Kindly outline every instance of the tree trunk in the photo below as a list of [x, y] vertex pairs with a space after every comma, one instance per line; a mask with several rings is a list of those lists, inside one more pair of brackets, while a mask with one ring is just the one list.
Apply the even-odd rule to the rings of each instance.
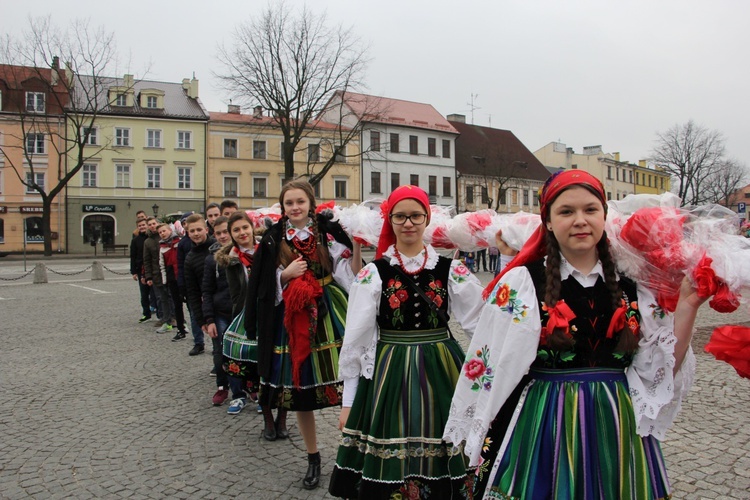
[[43, 195], [42, 204], [43, 202], [43, 208], [42, 221], [44, 241], [44, 256], [51, 256], [52, 254], [51, 222], [51, 210], [52, 198]]

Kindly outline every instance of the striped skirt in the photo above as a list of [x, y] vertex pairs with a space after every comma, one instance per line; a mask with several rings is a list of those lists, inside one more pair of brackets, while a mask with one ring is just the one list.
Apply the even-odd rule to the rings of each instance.
[[301, 382], [298, 386], [292, 383], [292, 365], [288, 334], [283, 324], [284, 311], [283, 303], [276, 308], [276, 328], [270, 378], [261, 380], [260, 402], [265, 405], [297, 411], [309, 411], [339, 405], [341, 401], [342, 384], [338, 377], [339, 354], [345, 328], [346, 313], [348, 300], [346, 292], [332, 280], [326, 280], [323, 290], [322, 302], [326, 308], [319, 307], [318, 325], [314, 336], [311, 341], [311, 354], [303, 363], [300, 370]]
[[650, 436], [642, 439], [637, 433], [632, 405], [624, 372], [616, 369], [593, 369], [553, 370], [533, 369], [530, 373], [531, 380], [521, 396], [514, 418], [493, 466], [485, 498], [516, 499], [660, 499], [669, 497], [669, 486], [658, 440]]
[[465, 498], [470, 494], [462, 449], [442, 442], [443, 429], [448, 416], [451, 399], [464, 357], [461, 347], [443, 330], [417, 331], [380, 331], [373, 376], [371, 381], [361, 376], [353, 405], [342, 435], [329, 490], [335, 496], [351, 498]]

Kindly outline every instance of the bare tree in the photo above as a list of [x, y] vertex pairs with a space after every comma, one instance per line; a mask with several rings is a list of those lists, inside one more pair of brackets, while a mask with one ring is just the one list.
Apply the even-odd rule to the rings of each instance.
[[[99, 113], [108, 103], [106, 79], [104, 74], [115, 61], [115, 47], [112, 33], [90, 27], [88, 21], [74, 21], [66, 31], [61, 31], [51, 24], [50, 17], [30, 19], [28, 32], [16, 40], [7, 35], [0, 47], [0, 58], [15, 85], [31, 78], [46, 98], [44, 112], [29, 107], [25, 102], [17, 107], [17, 118], [21, 124], [18, 136], [0, 146], [0, 151], [22, 184], [41, 195], [43, 210], [42, 219], [45, 255], [52, 255], [51, 224], [52, 203], [70, 181], [81, 169], [86, 161], [100, 154], [108, 145], [86, 148]], [[40, 155], [34, 144], [34, 140], [42, 140], [55, 154]], [[47, 182], [41, 184], [36, 174], [47, 171]], [[23, 161], [14, 160], [17, 156], [18, 149], [22, 151]], [[57, 165], [50, 165], [47, 159], [56, 159]], [[59, 60], [64, 61], [64, 69], [60, 65]]]
[[[481, 154], [472, 156], [480, 168], [479, 184], [488, 195], [481, 202], [487, 204], [487, 208], [492, 208], [493, 202], [495, 211], [499, 211], [501, 203], [505, 203], [505, 198], [508, 188], [517, 185], [526, 172], [527, 166], [526, 162], [516, 160], [514, 156], [499, 144], [493, 144], [487, 146], [480, 151]], [[490, 194], [495, 186], [494, 197]]]
[[748, 173], [746, 167], [735, 160], [723, 160], [719, 164], [707, 179], [704, 185], [706, 196], [705, 202], [721, 204], [727, 206], [731, 203], [731, 199], [738, 189], [747, 183]]
[[[227, 92], [240, 102], [253, 107], [258, 104], [269, 111], [284, 137], [285, 180], [295, 178], [294, 154], [303, 138], [320, 130], [320, 122], [315, 119], [327, 112], [329, 106], [341, 105], [331, 101], [337, 91], [345, 92], [361, 86], [367, 62], [364, 48], [352, 31], [341, 26], [328, 27], [326, 15], [316, 15], [306, 8], [295, 12], [283, 2], [269, 7], [261, 16], [238, 26], [234, 34], [234, 44], [231, 48], [219, 47], [219, 58], [226, 72], [217, 76]], [[357, 134], [341, 130], [332, 147], [331, 157], [335, 158]], [[333, 161], [309, 176], [311, 181], [318, 182], [332, 165]]]
[[725, 149], [723, 136], [719, 131], [709, 130], [690, 120], [683, 125], [676, 125], [665, 132], [658, 132], [656, 143], [651, 160], [670, 174], [673, 180], [673, 185], [677, 190], [677, 195], [681, 198], [683, 205], [697, 205], [707, 202], [710, 196], [710, 191], [706, 186], [715, 171], [722, 165]]

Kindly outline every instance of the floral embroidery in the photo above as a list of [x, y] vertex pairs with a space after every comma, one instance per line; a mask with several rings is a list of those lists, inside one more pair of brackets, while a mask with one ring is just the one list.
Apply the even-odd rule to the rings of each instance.
[[409, 479], [396, 491], [389, 497], [394, 500], [418, 500], [422, 498], [429, 498], [431, 493], [430, 487], [420, 481]]
[[372, 280], [373, 273], [369, 269], [365, 267], [360, 270], [356, 277], [355, 282], [359, 284], [370, 284]]
[[[436, 280], [431, 274], [429, 277], [430, 281], [428, 285], [429, 290], [424, 293], [439, 309], [447, 296], [447, 290], [444, 288], [441, 280]], [[436, 311], [431, 309], [428, 318], [428, 320], [435, 329], [438, 326], [439, 322]]]
[[465, 376], [474, 382], [471, 387], [471, 391], [479, 391], [482, 389], [489, 391], [492, 387], [492, 382], [494, 378], [494, 371], [491, 366], [488, 366], [489, 360], [489, 350], [487, 344], [475, 352], [475, 356], [465, 362], [464, 367]]
[[335, 239], [332, 234], [327, 234], [327, 245], [330, 249], [333, 245], [333, 241], [334, 243]]
[[352, 252], [347, 248], [342, 252], [341, 257], [343, 259], [348, 259], [352, 256]]
[[664, 309], [658, 304], [651, 304], [650, 303], [649, 308], [653, 309], [652, 313], [652, 317], [655, 319], [663, 319], [666, 315], [666, 313]]
[[387, 287], [383, 292], [388, 299], [389, 306], [393, 311], [392, 323], [395, 328], [399, 323], [404, 324], [405, 318], [400, 308], [402, 304], [408, 300], [409, 295], [406, 289], [406, 285], [398, 278], [388, 280]]
[[512, 315], [514, 323], [520, 323], [527, 315], [528, 306], [523, 303], [517, 296], [518, 292], [510, 288], [510, 286], [506, 283], [502, 283], [493, 294], [490, 303], [496, 305], [506, 312]]
[[462, 263], [451, 270], [451, 278], [455, 282], [460, 284], [467, 280], [468, 276], [471, 274], [468, 268]]

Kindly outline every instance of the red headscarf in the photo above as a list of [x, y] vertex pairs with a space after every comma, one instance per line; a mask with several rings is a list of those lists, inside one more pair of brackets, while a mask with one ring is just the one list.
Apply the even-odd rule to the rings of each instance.
[[390, 195], [386, 201], [381, 204], [381, 214], [383, 218], [383, 226], [380, 235], [376, 252], [375, 259], [379, 259], [388, 248], [396, 242], [395, 234], [392, 227], [389, 217], [394, 206], [401, 201], [407, 199], [413, 199], [423, 206], [427, 215], [427, 219], [425, 226], [429, 224], [431, 213], [428, 194], [425, 191], [417, 186], [409, 185], [402, 185], [395, 189]]
[[540, 196], [540, 212], [542, 221], [538, 228], [515, 257], [490, 283], [484, 290], [483, 297], [487, 298], [503, 275], [513, 268], [524, 265], [544, 257], [546, 253], [546, 236], [547, 232], [546, 225], [549, 215], [550, 206], [560, 193], [573, 186], [582, 186], [586, 187], [599, 198], [603, 205], [606, 218], [607, 205], [605, 192], [601, 181], [587, 172], [580, 170], [565, 170], [554, 174], [546, 181]]

